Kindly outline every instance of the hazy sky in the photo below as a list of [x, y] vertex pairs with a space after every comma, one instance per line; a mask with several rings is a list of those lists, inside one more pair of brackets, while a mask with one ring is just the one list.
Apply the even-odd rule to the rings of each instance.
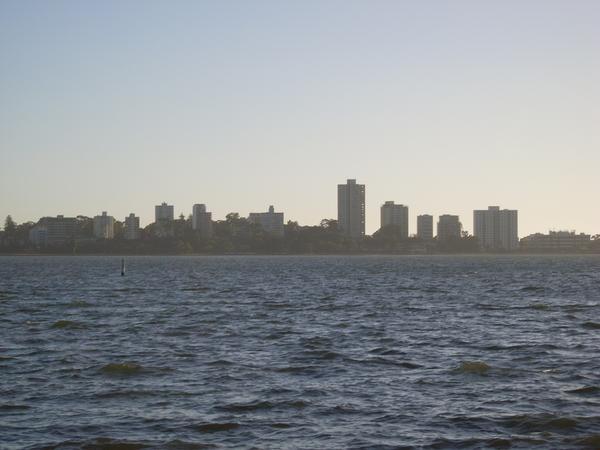
[[386, 199], [410, 205], [410, 233], [416, 232], [416, 214], [459, 214], [465, 228], [472, 231], [472, 210], [494, 205], [519, 210], [520, 236], [553, 228], [600, 233], [600, 0], [441, 1], [162, 1], [4, 1], [0, 2], [0, 217], [11, 214], [18, 223], [48, 215], [95, 215], [105, 210], [121, 221], [130, 211], [140, 215], [143, 225], [153, 220], [154, 205], [166, 201], [188, 216], [194, 203], [206, 203], [215, 220], [230, 212], [264, 211], [271, 203], [288, 218], [308, 225], [336, 215], [336, 185], [351, 177], [366, 185], [368, 234], [379, 228], [379, 207]]

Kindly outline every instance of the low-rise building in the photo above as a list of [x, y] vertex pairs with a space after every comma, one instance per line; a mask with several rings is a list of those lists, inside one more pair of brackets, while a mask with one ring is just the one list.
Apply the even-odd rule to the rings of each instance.
[[30, 243], [37, 247], [45, 247], [47, 244], [48, 230], [46, 225], [36, 224], [30, 229], [29, 234], [29, 239]]
[[583, 233], [577, 234], [573, 231], [550, 231], [548, 234], [536, 233], [520, 239], [520, 247], [522, 251], [528, 252], [567, 253], [572, 252], [576, 253], [590, 251], [591, 242], [591, 236]]
[[280, 212], [275, 212], [273, 206], [270, 206], [268, 212], [258, 213], [250, 213], [248, 219], [250, 223], [258, 224], [268, 233], [274, 236], [283, 237], [284, 233], [284, 213]]
[[74, 241], [77, 234], [77, 219], [75, 218], [64, 217], [63, 215], [59, 215], [56, 217], [45, 217], [39, 220], [37, 225], [41, 225], [46, 227], [46, 245], [60, 245]]

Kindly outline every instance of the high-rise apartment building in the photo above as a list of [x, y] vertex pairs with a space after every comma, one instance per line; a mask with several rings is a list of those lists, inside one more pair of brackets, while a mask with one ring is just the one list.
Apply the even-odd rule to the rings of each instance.
[[174, 221], [174, 205], [169, 205], [164, 202], [160, 205], [155, 205], [155, 222], [164, 221], [162, 220], [170, 221]]
[[273, 206], [269, 206], [268, 212], [258, 213], [250, 213], [248, 219], [250, 223], [258, 224], [268, 233], [275, 236], [283, 237], [284, 233], [284, 213], [280, 212], [275, 212]]
[[355, 238], [359, 238], [365, 236], [365, 185], [357, 184], [355, 179], [348, 179], [346, 184], [338, 184], [338, 225], [340, 230], [347, 236]]
[[381, 219], [380, 226], [383, 228], [391, 225], [397, 227], [402, 238], [408, 238], [409, 229], [408, 207], [401, 204], [395, 204], [394, 201], [386, 201], [381, 207]]
[[192, 217], [192, 229], [198, 231], [201, 237], [206, 238], [210, 238], [212, 235], [212, 213], [206, 211], [206, 206], [203, 204], [196, 204], [193, 206]]
[[124, 238], [128, 240], [132, 240], [139, 239], [140, 235], [140, 222], [139, 217], [132, 213], [127, 217], [125, 218], [124, 225], [125, 223], [124, 230]]
[[459, 220], [459, 216], [455, 215], [440, 215], [437, 226], [437, 238], [439, 241], [443, 241], [460, 238], [461, 237], [462, 225]]
[[417, 216], [417, 237], [421, 239], [429, 240], [433, 239], [433, 216], [426, 214]]
[[157, 237], [166, 238], [174, 236], [174, 209], [173, 205], [169, 205], [164, 202], [160, 205], [155, 206], [155, 220], [154, 233]]
[[518, 231], [518, 210], [502, 210], [497, 206], [491, 206], [486, 210], [474, 210], [474, 235], [479, 241], [480, 245], [484, 250], [497, 251], [510, 251], [517, 250], [519, 246]]
[[106, 210], [100, 215], [94, 217], [93, 222], [93, 229], [94, 237], [101, 239], [114, 239], [114, 228], [115, 220], [113, 216], [108, 216]]

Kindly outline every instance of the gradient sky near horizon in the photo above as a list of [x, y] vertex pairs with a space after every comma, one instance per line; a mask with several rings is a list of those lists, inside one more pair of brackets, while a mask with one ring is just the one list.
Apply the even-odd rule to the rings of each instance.
[[366, 185], [368, 234], [379, 228], [379, 206], [388, 199], [410, 206], [410, 233], [416, 232], [416, 214], [459, 214], [465, 229], [472, 230], [472, 210], [494, 205], [519, 210], [520, 236], [560, 228], [600, 234], [600, 0], [454, 1], [146, 1], [5, 1], [0, 2], [0, 217], [10, 214], [19, 222], [60, 214], [93, 216], [104, 210], [120, 220], [134, 211], [145, 225], [153, 220], [154, 205], [166, 201], [188, 216], [194, 203], [205, 203], [216, 221], [230, 212], [264, 211], [271, 204], [302, 224], [316, 224], [323, 218], [336, 218], [336, 185], [351, 177]]

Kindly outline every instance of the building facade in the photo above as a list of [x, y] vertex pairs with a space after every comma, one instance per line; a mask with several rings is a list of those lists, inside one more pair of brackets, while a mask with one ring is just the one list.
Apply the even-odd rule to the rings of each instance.
[[274, 207], [270, 205], [268, 212], [258, 213], [250, 213], [248, 219], [250, 223], [257, 224], [261, 226], [266, 232], [274, 236], [283, 237], [284, 233], [284, 213], [280, 212], [275, 212]]
[[131, 214], [125, 218], [124, 223], [124, 238], [128, 240], [135, 240], [140, 238], [140, 218], [133, 213], [129, 213]]
[[395, 204], [394, 201], [386, 201], [381, 207], [381, 216], [380, 226], [383, 228], [391, 225], [397, 227], [402, 238], [408, 238], [409, 232], [409, 214], [407, 206], [400, 204]]
[[43, 247], [47, 245], [47, 238], [48, 230], [46, 225], [37, 224], [31, 228], [29, 232], [29, 240], [34, 246], [39, 247]]
[[160, 205], [155, 205], [155, 222], [164, 221], [174, 221], [174, 205], [169, 205], [164, 202]]
[[101, 215], [94, 217], [93, 222], [93, 229], [94, 237], [98, 239], [114, 239], [114, 227], [115, 221], [114, 217], [106, 215], [108, 213], [104, 211]]
[[460, 239], [462, 230], [462, 225], [457, 215], [440, 215], [437, 226], [437, 239], [441, 241], [445, 241], [455, 239]]
[[421, 239], [429, 240], [433, 239], [433, 216], [426, 214], [417, 216], [417, 237]]
[[45, 243], [43, 243], [43, 239], [42, 237], [39, 245], [60, 245], [75, 241], [77, 233], [77, 219], [75, 218], [64, 217], [63, 215], [59, 215], [56, 217], [44, 217], [39, 220], [37, 226], [45, 227]]
[[206, 238], [210, 238], [212, 235], [212, 213], [206, 211], [206, 206], [203, 204], [196, 204], [193, 206], [192, 217], [192, 229], [198, 231], [201, 237]]
[[344, 235], [354, 238], [359, 238], [365, 236], [365, 185], [357, 184], [355, 179], [348, 179], [346, 184], [338, 184], [338, 226]]
[[582, 233], [578, 234], [574, 232], [564, 231], [550, 231], [548, 234], [536, 233], [520, 239], [520, 247], [522, 251], [530, 252], [567, 253], [572, 252], [576, 253], [589, 251], [592, 243], [590, 235]]
[[474, 235], [479, 241], [481, 248], [488, 251], [514, 251], [519, 248], [518, 229], [518, 210], [502, 210], [497, 206], [491, 206], [486, 210], [475, 210], [474, 213], [473, 223]]
[[174, 205], [169, 205], [164, 202], [160, 205], [155, 205], [155, 216], [154, 235], [161, 238], [166, 238], [174, 236]]

